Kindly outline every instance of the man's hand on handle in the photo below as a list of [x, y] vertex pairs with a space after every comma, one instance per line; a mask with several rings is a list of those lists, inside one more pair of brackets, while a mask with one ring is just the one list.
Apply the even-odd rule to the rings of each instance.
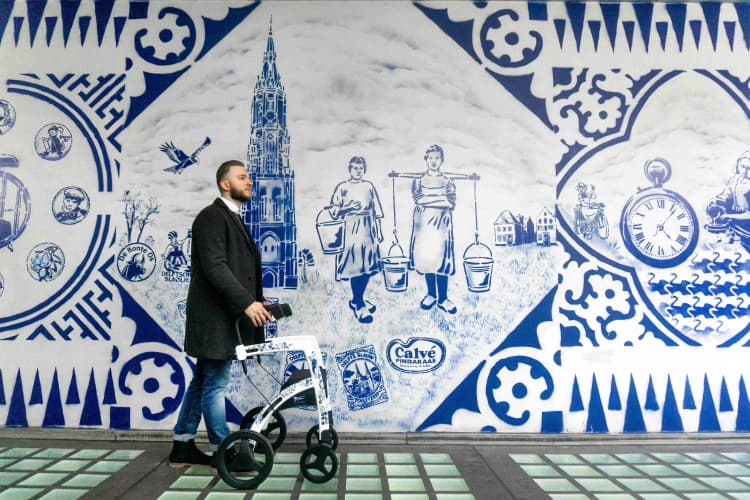
[[264, 304], [256, 300], [245, 309], [244, 313], [251, 321], [255, 327], [260, 327], [265, 326], [269, 322], [274, 320], [273, 315], [269, 311], [265, 309]]

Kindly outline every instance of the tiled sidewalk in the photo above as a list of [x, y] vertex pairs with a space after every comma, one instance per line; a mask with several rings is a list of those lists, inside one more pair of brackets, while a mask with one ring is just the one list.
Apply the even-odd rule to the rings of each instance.
[[292, 439], [273, 455], [273, 467], [269, 476], [255, 491], [240, 491], [227, 486], [213, 469], [206, 467], [172, 469], [166, 464], [171, 442], [23, 439], [18, 436], [23, 430], [0, 432], [0, 500], [34, 498], [57, 499], [170, 499], [337, 500], [450, 500], [541, 499], [570, 500], [587, 499], [620, 500], [727, 499], [750, 500], [750, 440], [721, 438], [719, 442], [644, 440], [637, 443], [590, 436], [580, 443], [530, 437], [521, 441], [444, 440], [439, 444], [419, 437], [418, 443], [348, 444], [345, 436], [336, 453], [339, 463], [337, 474], [329, 481], [318, 485], [305, 480], [300, 472], [299, 460], [305, 446]]

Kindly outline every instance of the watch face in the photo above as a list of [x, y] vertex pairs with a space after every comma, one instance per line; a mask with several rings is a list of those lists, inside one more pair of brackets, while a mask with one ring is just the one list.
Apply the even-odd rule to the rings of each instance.
[[658, 190], [654, 193], [637, 195], [625, 207], [621, 224], [622, 235], [627, 248], [640, 260], [655, 267], [669, 267], [677, 265], [686, 259], [694, 249], [697, 242], [697, 221], [694, 211], [684, 199], [675, 193], [665, 190]]

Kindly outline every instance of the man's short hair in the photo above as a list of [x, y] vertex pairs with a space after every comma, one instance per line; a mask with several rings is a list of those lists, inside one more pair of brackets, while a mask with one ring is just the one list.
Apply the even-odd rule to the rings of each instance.
[[222, 181], [229, 171], [233, 166], [245, 166], [244, 163], [238, 160], [228, 160], [221, 164], [217, 170], [216, 175], [216, 181], [217, 187], [221, 190], [220, 182]]
[[84, 197], [79, 191], [72, 189], [65, 189], [63, 193], [63, 197], [67, 199], [71, 199], [79, 202], [83, 201]]

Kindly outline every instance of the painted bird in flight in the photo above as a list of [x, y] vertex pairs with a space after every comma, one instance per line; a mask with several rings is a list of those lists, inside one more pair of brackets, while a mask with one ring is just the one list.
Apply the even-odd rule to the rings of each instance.
[[179, 148], [175, 147], [173, 143], [167, 142], [160, 146], [159, 150], [165, 153], [175, 164], [162, 170], [177, 174], [181, 174], [183, 170], [192, 165], [199, 163], [198, 154], [209, 145], [211, 144], [211, 139], [207, 136], [202, 145], [189, 156]]

